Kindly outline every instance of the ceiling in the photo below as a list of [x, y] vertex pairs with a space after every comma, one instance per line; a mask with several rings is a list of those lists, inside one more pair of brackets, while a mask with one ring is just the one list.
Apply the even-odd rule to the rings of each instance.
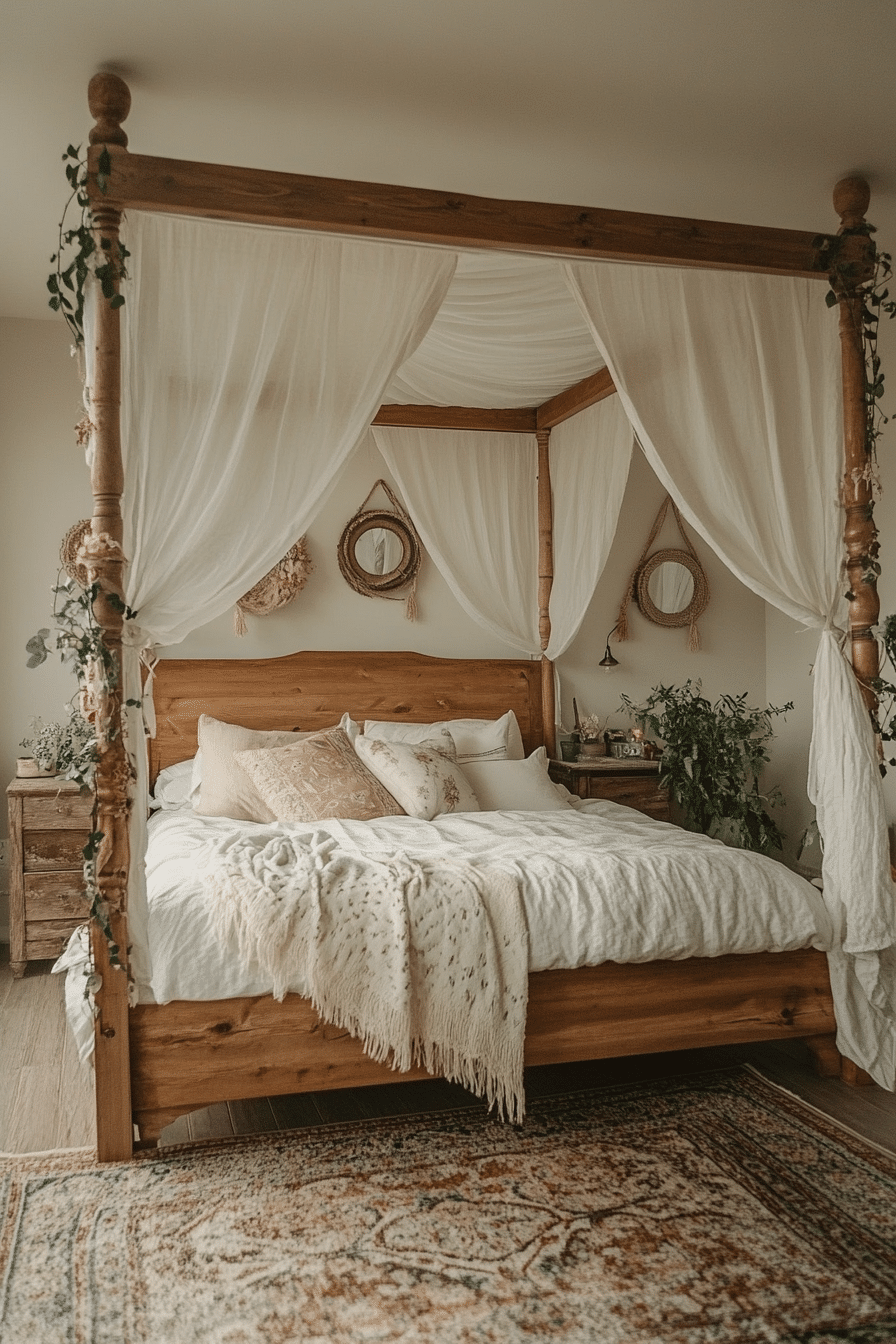
[[879, 0], [250, 0], [6, 0], [0, 56], [0, 105], [9, 168], [1, 183], [5, 244], [0, 261], [0, 316], [50, 318], [44, 285], [66, 189], [61, 156], [67, 144], [84, 142], [91, 122], [86, 105], [86, 82], [100, 68], [116, 69], [130, 83], [134, 103], [126, 128], [135, 152], [476, 193], [820, 230], [836, 226], [829, 195], [838, 178], [855, 171], [868, 176], [882, 245], [896, 252], [896, 122], [892, 102], [896, 61], [896, 3]]

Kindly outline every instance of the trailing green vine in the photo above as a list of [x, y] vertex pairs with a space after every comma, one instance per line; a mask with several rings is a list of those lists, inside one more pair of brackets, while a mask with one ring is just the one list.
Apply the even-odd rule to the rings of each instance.
[[[120, 239], [114, 247], [111, 239], [101, 238], [99, 248], [93, 234], [90, 199], [87, 192], [88, 172], [87, 159], [81, 157], [80, 147], [69, 145], [64, 155], [65, 171], [71, 190], [60, 221], [58, 249], [50, 258], [53, 269], [48, 277], [49, 307], [63, 316], [74, 338], [76, 349], [84, 345], [84, 311], [87, 279], [92, 272], [111, 308], [120, 308], [126, 301], [117, 288], [117, 282], [127, 278], [126, 261], [130, 254]], [[108, 189], [112, 165], [108, 149], [104, 147], [99, 154], [97, 166], [97, 186], [104, 195]], [[74, 227], [66, 228], [66, 219], [73, 202], [80, 210], [80, 220]]]
[[[58, 653], [61, 661], [70, 663], [78, 680], [80, 713], [89, 730], [89, 738], [83, 745], [80, 757], [78, 782], [91, 783], [103, 745], [115, 739], [118, 730], [109, 717], [110, 694], [120, 683], [119, 660], [106, 643], [103, 630], [96, 618], [93, 605], [101, 594], [125, 619], [132, 619], [137, 615], [116, 593], [105, 591], [96, 580], [85, 588], [69, 577], [54, 585], [54, 633], [47, 626], [27, 641], [28, 667], [33, 669], [45, 662], [52, 652]], [[108, 906], [97, 881], [97, 861], [104, 833], [94, 828], [82, 852], [85, 889], [89, 902], [91, 918], [95, 919], [107, 940], [111, 965], [123, 970], [119, 948], [114, 939]], [[126, 699], [125, 706], [140, 707], [141, 700]]]
[[[825, 296], [828, 307], [835, 307], [844, 299], [858, 301], [846, 311], [855, 314], [864, 351], [865, 378], [864, 385], [866, 462], [864, 468], [853, 472], [853, 487], [865, 482], [873, 494], [879, 493], [877, 446], [889, 418], [883, 410], [884, 374], [878, 349], [880, 318], [882, 314], [890, 318], [896, 317], [896, 301], [890, 299], [887, 285], [893, 276], [891, 254], [880, 250], [874, 239], [875, 227], [864, 220], [860, 225], [845, 228], [837, 235], [823, 235], [814, 239], [821, 265], [828, 270], [830, 288]], [[875, 585], [881, 571], [879, 560], [879, 545], [876, 538], [861, 557], [861, 584]], [[844, 258], [847, 240], [856, 238], [865, 239], [864, 255], [859, 261]], [[853, 601], [856, 595], [850, 590], [845, 594], [846, 600]]]

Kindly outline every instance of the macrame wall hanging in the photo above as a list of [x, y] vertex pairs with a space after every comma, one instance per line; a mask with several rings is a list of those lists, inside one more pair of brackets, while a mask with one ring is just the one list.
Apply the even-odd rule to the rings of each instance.
[[[405, 616], [414, 622], [418, 616], [416, 590], [422, 550], [417, 532], [404, 507], [386, 482], [380, 478], [344, 529], [338, 545], [338, 558], [340, 570], [345, 580], [353, 590], [364, 596], [405, 602]], [[392, 509], [368, 509], [367, 505], [377, 489], [381, 487], [392, 505]]]
[[293, 600], [305, 585], [313, 567], [306, 543], [306, 537], [302, 536], [276, 565], [237, 602], [234, 611], [234, 632], [241, 637], [247, 633], [246, 614], [261, 616], [283, 607]]
[[[689, 627], [688, 650], [699, 651], [701, 644], [697, 622], [709, 600], [709, 589], [705, 574], [688, 535], [681, 515], [674, 501], [667, 495], [657, 514], [646, 543], [630, 579], [620, 610], [615, 632], [619, 643], [628, 639], [628, 608], [632, 598], [647, 618], [657, 625], [670, 628]], [[665, 520], [670, 506], [686, 549], [667, 548], [648, 554]]]

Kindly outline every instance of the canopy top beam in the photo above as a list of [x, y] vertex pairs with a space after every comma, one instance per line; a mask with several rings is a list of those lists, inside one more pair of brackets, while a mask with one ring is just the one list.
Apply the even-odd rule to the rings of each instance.
[[119, 208], [183, 214], [391, 240], [414, 241], [455, 248], [492, 249], [584, 259], [597, 259], [760, 272], [825, 279], [825, 264], [814, 244], [816, 233], [603, 209], [586, 206], [504, 200], [417, 188], [350, 181], [128, 154], [127, 137], [121, 127], [130, 107], [130, 92], [121, 77], [105, 72], [92, 78], [87, 95], [96, 124], [90, 133], [88, 192], [95, 201], [102, 197], [96, 179], [97, 157], [104, 147], [111, 153], [112, 171], [108, 194]]

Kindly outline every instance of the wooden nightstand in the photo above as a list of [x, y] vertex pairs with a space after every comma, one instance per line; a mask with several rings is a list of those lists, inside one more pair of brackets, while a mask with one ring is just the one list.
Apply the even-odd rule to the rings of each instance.
[[563, 785], [579, 798], [606, 799], [637, 809], [654, 818], [664, 821], [671, 820], [668, 794], [659, 787], [657, 780], [659, 763], [641, 760], [627, 761], [610, 758], [601, 758], [592, 762], [569, 762], [553, 760], [549, 761], [549, 773], [552, 780]]
[[73, 930], [87, 920], [88, 906], [84, 891], [82, 851], [92, 830], [93, 795], [72, 782], [58, 778], [16, 779], [8, 787], [10, 853], [10, 961], [13, 977], [22, 977], [28, 960], [54, 958], [60, 954]]

